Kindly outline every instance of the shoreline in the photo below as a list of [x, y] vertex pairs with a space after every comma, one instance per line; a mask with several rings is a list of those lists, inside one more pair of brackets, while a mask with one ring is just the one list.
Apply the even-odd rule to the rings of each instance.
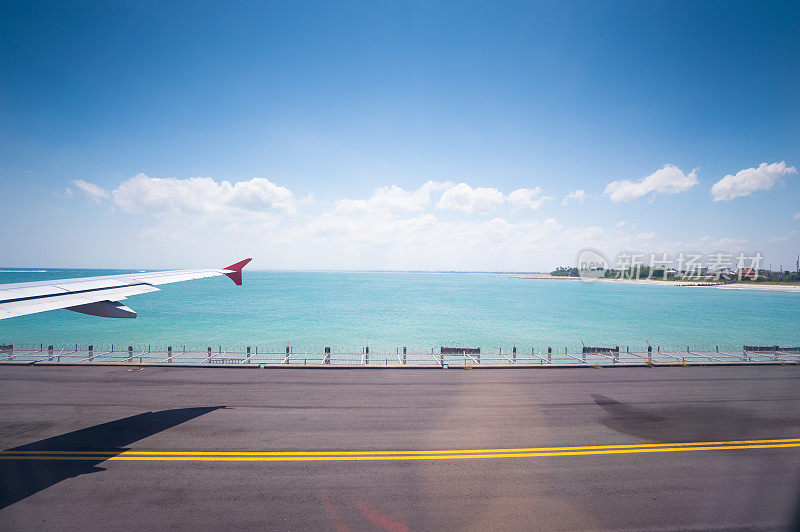
[[[634, 284], [669, 286], [694, 287], [709, 287], [726, 290], [774, 291], [800, 293], [800, 284], [796, 285], [788, 285], [768, 283], [761, 284], [736, 282], [732, 283], [699, 281], [685, 281], [665, 280], [643, 279], [618, 279], [603, 278], [592, 281]], [[581, 277], [556, 276], [545, 274], [536, 274], [519, 277], [523, 279], [554, 280], [564, 280], [581, 281]]]

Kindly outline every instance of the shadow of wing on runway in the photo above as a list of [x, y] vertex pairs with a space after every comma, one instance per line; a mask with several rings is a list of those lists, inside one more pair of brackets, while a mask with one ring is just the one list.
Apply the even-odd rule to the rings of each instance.
[[[5, 450], [3, 453], [22, 453], [18, 456], [28, 455], [29, 459], [16, 459], [12, 456], [3, 456], [0, 460], [0, 509], [10, 505], [66, 479], [80, 475], [105, 470], [96, 466], [110, 457], [127, 450], [125, 446], [215, 410], [222, 406], [173, 409], [143, 413]], [[102, 452], [104, 457], [84, 460], [51, 460], [33, 458], [39, 456], [48, 456], [47, 452], [37, 456], [35, 451], [59, 451]]]
[[630, 424], [639, 424], [645, 427], [663, 422], [664, 418], [652, 414], [645, 411], [617, 401], [611, 398], [597, 394], [593, 394], [592, 397], [595, 403], [606, 411], [609, 415], [611, 420], [623, 421]]
[[749, 411], [725, 405], [705, 404], [672, 404], [645, 409], [636, 407], [599, 394], [592, 394], [593, 401], [606, 412], [607, 417], [600, 421], [606, 426], [618, 432], [658, 443], [738, 440], [785, 437], [789, 438], [796, 437], [797, 428], [800, 427], [800, 418], [768, 418], [755, 415]]

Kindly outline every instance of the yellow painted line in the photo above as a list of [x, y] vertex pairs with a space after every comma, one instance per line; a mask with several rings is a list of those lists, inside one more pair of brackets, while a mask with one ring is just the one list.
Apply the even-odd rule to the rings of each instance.
[[182, 455], [201, 456], [348, 456], [375, 455], [411, 455], [434, 454], [474, 454], [497, 453], [518, 453], [615, 449], [629, 449], [689, 446], [721, 446], [751, 444], [786, 443], [800, 442], [800, 437], [789, 439], [745, 440], [723, 441], [662, 443], [606, 445], [586, 446], [513, 448], [475, 449], [440, 450], [337, 451], [174, 451], [139, 451], [131, 450], [119, 452], [107, 451], [19, 451], [8, 450], [0, 452], [0, 456], [7, 454], [26, 454], [39, 455], [52, 454], [101, 456], [158, 455], [178, 456]]
[[71, 456], [61, 455], [22, 455], [18, 456], [8, 455], [0, 456], [0, 459], [13, 460], [99, 460], [126, 461], [288, 461], [374, 461], [397, 460], [438, 460], [492, 458], [518, 458], [587, 455], [681, 452], [719, 450], [732, 450], [800, 447], [800, 442], [790, 443], [739, 445], [723, 445], [620, 449], [602, 449], [575, 451], [567, 451], [504, 453], [413, 455], [373, 455], [351, 456], [259, 456], [247, 455], [225, 456], [205, 456], [189, 455], [171, 456], [159, 455], [141, 456], [119, 455], [109, 457], [105, 455]]

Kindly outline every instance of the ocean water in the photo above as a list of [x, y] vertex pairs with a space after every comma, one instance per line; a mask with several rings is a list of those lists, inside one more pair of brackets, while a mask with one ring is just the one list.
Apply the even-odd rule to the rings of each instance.
[[[124, 302], [140, 314], [136, 319], [112, 319], [93, 317], [62, 310], [0, 321], [0, 342], [5, 343], [183, 346], [193, 347], [220, 346], [231, 349], [247, 346], [278, 350], [287, 345], [316, 352], [329, 345], [336, 351], [358, 352], [368, 344], [374, 352], [393, 352], [401, 346], [427, 351], [439, 345], [509, 350], [513, 344], [520, 349], [579, 349], [582, 344], [599, 346], [629, 346], [640, 349], [649, 344], [675, 348], [749, 345], [800, 345], [800, 293], [723, 290], [713, 288], [640, 285], [617, 283], [525, 279], [518, 275], [434, 273], [336, 272], [283, 272], [246, 270], [244, 286], [238, 287], [224, 277], [161, 286], [162, 291], [129, 298]], [[123, 273], [119, 270], [74, 270], [12, 271], [0, 270], [0, 283]]]

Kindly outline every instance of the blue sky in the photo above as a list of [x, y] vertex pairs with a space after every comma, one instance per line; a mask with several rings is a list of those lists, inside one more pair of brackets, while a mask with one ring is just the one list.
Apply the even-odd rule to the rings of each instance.
[[[6, 266], [176, 267], [214, 264], [253, 255], [255, 268], [286, 268], [543, 270], [571, 262], [582, 247], [649, 252], [761, 252], [775, 265], [791, 266], [800, 247], [800, 64], [800, 5], [796, 2], [547, 2], [540, 3], [398, 2], [238, 2], [231, 5], [196, 2], [8, 2], [0, 6], [0, 187], [5, 213], [0, 241]], [[563, 205], [568, 194], [584, 191]]]

